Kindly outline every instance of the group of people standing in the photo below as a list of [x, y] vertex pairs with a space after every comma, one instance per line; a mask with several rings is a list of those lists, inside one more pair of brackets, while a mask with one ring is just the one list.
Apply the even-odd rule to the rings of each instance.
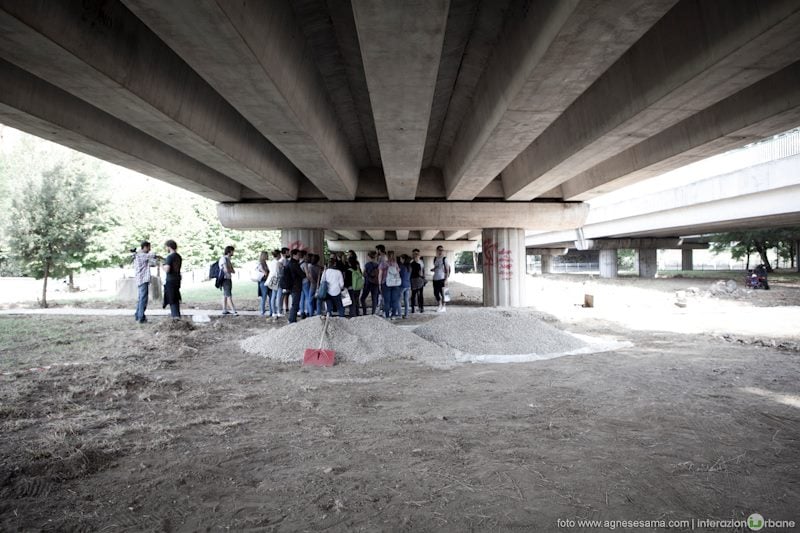
[[[332, 252], [327, 261], [323, 262], [321, 256], [301, 250], [284, 248], [268, 253], [261, 253], [253, 280], [258, 282], [261, 314], [276, 319], [287, 316], [289, 323], [312, 316], [324, 314], [353, 317], [367, 314], [368, 298], [372, 315], [382, 311], [385, 318], [393, 320], [407, 317], [416, 310], [424, 312], [423, 288], [426, 284], [425, 268], [419, 250], [415, 249], [410, 256], [404, 254], [397, 257], [394, 251], [386, 251], [385, 245], [377, 245], [375, 250], [367, 253], [367, 263], [362, 267], [355, 252]], [[446, 303], [443, 291], [451, 272], [442, 248], [438, 247], [432, 271], [434, 290], [439, 312], [444, 312]]]
[[[407, 318], [410, 312], [424, 312], [423, 290], [427, 283], [424, 264], [418, 249], [414, 249], [411, 256], [404, 254], [399, 255], [380, 244], [367, 253], [367, 262], [362, 268], [355, 252], [332, 252], [325, 263], [319, 255], [302, 250], [285, 248], [261, 253], [251, 279], [258, 284], [259, 308], [261, 315], [277, 320], [286, 315], [290, 323], [312, 316], [337, 313], [339, 317], [366, 315], [368, 298], [372, 315], [382, 311], [385, 318], [391, 320]], [[149, 242], [142, 241], [140, 251], [134, 253], [134, 266], [138, 288], [137, 322], [146, 322], [145, 314], [150, 280], [150, 267], [163, 259], [162, 268], [166, 274], [164, 289], [164, 307], [170, 305], [172, 319], [180, 319], [180, 300], [181, 260], [175, 241], [169, 239], [165, 244], [168, 254], [165, 258], [152, 253]], [[219, 287], [222, 291], [222, 315], [238, 315], [233, 299], [233, 276], [236, 272], [232, 259], [235, 252], [234, 246], [227, 246], [217, 263], [219, 274]], [[446, 312], [445, 290], [451, 271], [443, 248], [439, 245], [430, 275], [438, 312]]]

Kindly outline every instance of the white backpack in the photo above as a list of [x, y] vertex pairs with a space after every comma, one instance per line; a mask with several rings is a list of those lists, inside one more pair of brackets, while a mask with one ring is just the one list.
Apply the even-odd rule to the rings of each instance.
[[399, 266], [395, 265], [388, 265], [387, 270], [386, 283], [387, 287], [396, 287], [401, 285], [402, 281], [401, 279]]

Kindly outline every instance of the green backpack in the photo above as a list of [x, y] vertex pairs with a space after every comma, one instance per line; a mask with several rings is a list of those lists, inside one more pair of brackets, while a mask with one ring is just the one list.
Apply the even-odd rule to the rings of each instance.
[[351, 269], [352, 277], [352, 288], [355, 292], [363, 289], [365, 282], [364, 277], [360, 270], [356, 269]]

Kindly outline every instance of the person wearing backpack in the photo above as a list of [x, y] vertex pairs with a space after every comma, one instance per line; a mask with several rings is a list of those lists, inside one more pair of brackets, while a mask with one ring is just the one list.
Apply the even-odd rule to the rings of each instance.
[[268, 264], [269, 274], [266, 283], [267, 287], [270, 292], [269, 301], [269, 316], [275, 319], [279, 318], [283, 316], [280, 312], [280, 307], [282, 292], [280, 286], [280, 281], [282, 276], [283, 266], [281, 259], [282, 255], [280, 250], [272, 250], [272, 259]]
[[362, 290], [360, 300], [363, 315], [366, 315], [366, 298], [371, 295], [372, 307], [372, 314], [376, 314], [380, 285], [378, 264], [376, 261], [377, 254], [374, 250], [367, 253], [368, 260], [364, 268], [364, 272], [365, 284]]
[[[222, 314], [227, 315], [231, 314], [238, 315], [232, 297], [232, 276], [235, 272], [231, 259], [235, 251], [234, 247], [229, 245], [225, 247], [223, 256], [218, 261], [220, 270], [224, 278], [222, 282], [223, 298], [222, 303], [223, 309]], [[231, 310], [228, 309], [229, 302]]]
[[324, 271], [322, 275], [322, 281], [326, 282], [327, 290], [326, 298], [327, 316], [331, 317], [334, 307], [338, 312], [339, 317], [344, 318], [345, 315], [342, 303], [342, 292], [345, 288], [345, 282], [341, 270], [337, 267], [338, 259], [335, 253], [332, 253], [328, 262], [328, 266]]
[[446, 312], [446, 308], [443, 290], [447, 285], [447, 280], [450, 274], [450, 267], [444, 254], [444, 250], [442, 246], [437, 246], [436, 251], [436, 256], [434, 259], [434, 268], [430, 270], [433, 272], [433, 283], [434, 295], [438, 305], [437, 312]]
[[407, 320], [408, 316], [409, 301], [411, 290], [411, 273], [410, 266], [411, 260], [410, 256], [404, 254], [400, 256], [399, 262], [401, 281], [401, 294], [400, 299], [403, 304], [403, 311], [402, 318]]
[[316, 297], [321, 271], [321, 267], [319, 264], [320, 256], [316, 254], [308, 254], [307, 259], [306, 275], [309, 282], [309, 297], [306, 301], [306, 314], [310, 317], [319, 314], [318, 305], [319, 303]]
[[364, 277], [361, 271], [359, 263], [355, 255], [350, 255], [348, 258], [348, 267], [344, 277], [345, 285], [351, 297], [351, 303], [349, 311], [349, 318], [359, 316], [359, 303], [361, 291], [364, 287], [365, 283]]
[[400, 318], [400, 300], [402, 280], [400, 272], [400, 266], [396, 260], [394, 251], [387, 251], [385, 263], [379, 269], [380, 285], [384, 303], [384, 317], [388, 319], [395, 320]]
[[423, 298], [423, 289], [426, 283], [424, 272], [424, 263], [420, 256], [420, 252], [417, 248], [412, 251], [412, 258], [410, 263], [411, 281], [411, 312], [413, 315], [415, 306], [417, 305], [420, 313], [424, 313]]
[[296, 322], [299, 309], [302, 291], [302, 285], [305, 274], [300, 267], [300, 250], [294, 248], [290, 253], [290, 260], [289, 265], [285, 270], [283, 275], [289, 278], [288, 288], [291, 298], [291, 306], [288, 317], [288, 322], [292, 323]]

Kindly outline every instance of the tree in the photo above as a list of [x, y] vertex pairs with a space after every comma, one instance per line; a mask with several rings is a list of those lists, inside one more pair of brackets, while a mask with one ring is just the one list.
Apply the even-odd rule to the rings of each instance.
[[749, 258], [751, 253], [757, 252], [768, 272], [774, 272], [766, 252], [772, 249], [776, 249], [779, 257], [790, 257], [793, 246], [792, 242], [800, 232], [800, 227], [791, 228], [738, 231], [718, 234], [712, 237], [711, 251], [717, 254], [723, 253], [729, 250], [733, 259], [738, 260], [746, 257], [747, 263], [745, 268], [750, 269]]
[[86, 166], [86, 161], [74, 158], [70, 161], [60, 163], [39, 176], [27, 177], [15, 194], [10, 209], [10, 223], [7, 228], [9, 252], [26, 273], [43, 280], [41, 307], [47, 307], [46, 291], [49, 278], [69, 275], [74, 271], [98, 266], [104, 246], [100, 240], [107, 227], [100, 214], [100, 203], [95, 193], [96, 184]]

